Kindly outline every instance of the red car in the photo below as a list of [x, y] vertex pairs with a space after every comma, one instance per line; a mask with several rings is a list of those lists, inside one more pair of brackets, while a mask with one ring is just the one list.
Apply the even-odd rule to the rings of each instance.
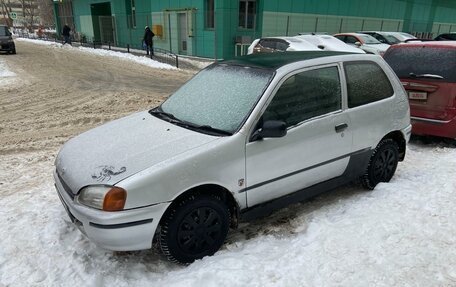
[[456, 139], [456, 41], [432, 41], [430, 42], [413, 42], [391, 46], [384, 55], [384, 59], [392, 68], [400, 79], [405, 89], [408, 93], [411, 111], [412, 129], [412, 134], [437, 136]]

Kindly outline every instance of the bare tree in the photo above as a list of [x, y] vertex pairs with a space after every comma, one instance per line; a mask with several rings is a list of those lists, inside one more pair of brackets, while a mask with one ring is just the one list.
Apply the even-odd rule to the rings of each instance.
[[40, 21], [41, 19], [41, 24], [45, 26], [55, 26], [54, 12], [53, 9], [53, 0], [37, 0], [38, 7], [39, 11]]
[[13, 25], [13, 20], [10, 13], [12, 12], [10, 2], [10, 0], [8, 0], [8, 3], [5, 2], [5, 0], [0, 0], [1, 11], [2, 13], [5, 24], [10, 27]]
[[24, 26], [28, 28], [31, 33], [33, 31], [33, 27], [35, 23], [35, 17], [37, 16], [38, 8], [37, 4], [35, 0], [19, 0], [20, 3], [22, 7], [22, 12], [24, 19]]

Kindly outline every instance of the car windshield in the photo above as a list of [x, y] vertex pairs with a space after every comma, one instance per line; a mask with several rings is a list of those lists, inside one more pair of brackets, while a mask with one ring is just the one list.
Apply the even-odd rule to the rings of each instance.
[[7, 27], [5, 26], [0, 26], [0, 36], [9, 36], [9, 32]]
[[359, 35], [360, 39], [361, 38], [365, 45], [366, 44], [380, 44], [382, 43], [378, 41], [378, 40], [373, 37], [369, 35]]
[[388, 41], [389, 43], [393, 44], [397, 44], [401, 42], [401, 41], [394, 36], [393, 35], [385, 34], [387, 35], [383, 35]]
[[164, 113], [171, 114], [174, 119], [190, 123], [194, 126], [208, 127], [230, 133], [235, 133], [244, 121], [266, 88], [273, 74], [273, 70], [260, 69], [256, 68], [222, 64], [218, 64], [208, 67], [199, 73], [179, 89], [167, 100], [161, 105], [161, 109]]
[[456, 49], [428, 47], [417, 46], [415, 47], [407, 47], [391, 49], [383, 56], [386, 61], [400, 78], [405, 78], [416, 77], [416, 75], [437, 75], [443, 77], [445, 82], [456, 82]]

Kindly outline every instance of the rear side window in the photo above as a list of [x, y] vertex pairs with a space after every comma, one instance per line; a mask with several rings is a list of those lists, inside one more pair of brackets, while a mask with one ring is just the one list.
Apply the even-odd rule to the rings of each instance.
[[348, 99], [348, 107], [351, 108], [366, 104], [387, 98], [393, 95], [394, 91], [389, 80], [384, 72], [376, 63], [370, 62], [349, 62], [344, 64], [347, 81]]
[[9, 36], [9, 32], [7, 27], [5, 26], [0, 26], [0, 36]]
[[[443, 82], [456, 82], [456, 49], [452, 48], [444, 48], [416, 46], [406, 46], [390, 49], [384, 56], [385, 60], [400, 78], [411, 78], [410, 74], [419, 75], [432, 74], [441, 76], [444, 78]], [[426, 80], [430, 80], [428, 77]]]

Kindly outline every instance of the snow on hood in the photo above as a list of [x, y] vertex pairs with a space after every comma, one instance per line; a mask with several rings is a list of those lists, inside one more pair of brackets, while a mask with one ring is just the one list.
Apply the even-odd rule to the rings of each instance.
[[157, 118], [144, 111], [111, 122], [88, 131], [70, 140], [63, 146], [58, 155], [55, 164], [59, 175], [73, 192], [77, 193], [82, 187], [95, 184], [103, 184], [112, 185], [136, 173], [172, 157], [217, 139], [216, 137], [203, 134], [179, 127]]
[[382, 44], [363, 44], [363, 46], [365, 46], [373, 48], [378, 51], [382, 53], [386, 52], [386, 51], [390, 46], [391, 45], [380, 43]]

